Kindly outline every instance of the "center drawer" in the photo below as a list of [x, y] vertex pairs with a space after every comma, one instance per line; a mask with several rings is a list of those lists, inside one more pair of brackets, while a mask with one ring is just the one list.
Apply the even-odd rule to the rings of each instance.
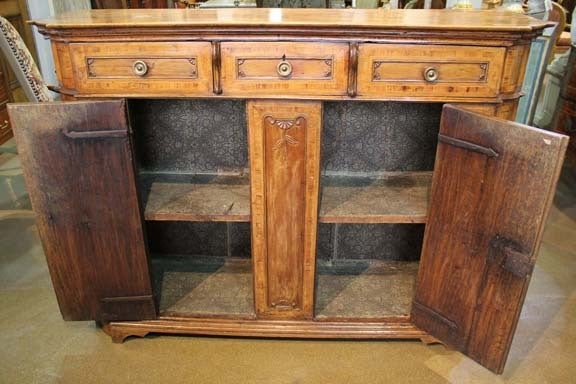
[[401, 44], [362, 44], [359, 49], [358, 70], [358, 96], [405, 98], [411, 99], [426, 98], [452, 99], [465, 98], [496, 97], [499, 93], [501, 75], [505, 54], [505, 48], [438, 45], [433, 46]]
[[116, 96], [146, 95], [189, 96], [212, 94], [212, 79], [211, 44], [206, 42], [123, 42], [121, 43], [81, 43], [71, 44], [71, 54], [75, 70], [75, 80], [77, 89], [82, 92], [98, 94], [112, 94]]
[[324, 95], [345, 95], [347, 90], [348, 66], [348, 44], [342, 43], [272, 42], [239, 43], [233, 42], [227, 42], [221, 44], [222, 76], [222, 90], [224, 95], [268, 95], [272, 96], [289, 95], [296, 95], [317, 96]]

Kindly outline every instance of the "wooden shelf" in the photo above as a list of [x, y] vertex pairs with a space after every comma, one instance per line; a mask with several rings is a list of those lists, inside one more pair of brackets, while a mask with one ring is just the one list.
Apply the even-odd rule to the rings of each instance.
[[195, 175], [157, 174], [142, 174], [141, 178], [144, 188], [145, 219], [151, 221], [213, 221], [250, 222], [250, 216], [249, 180], [247, 176]]
[[152, 266], [155, 294], [161, 316], [191, 317], [204, 315], [217, 316], [238, 316], [250, 318], [254, 316], [251, 260], [238, 258], [221, 258], [183, 257], [163, 255], [153, 255]]
[[378, 318], [394, 316], [409, 316], [411, 308], [419, 263], [415, 262], [368, 260], [350, 260], [333, 263], [318, 262], [316, 305], [316, 319], [329, 318]]
[[428, 203], [432, 172], [396, 172], [376, 177], [326, 176], [322, 178], [322, 189], [319, 221], [325, 223], [426, 223]]
[[[396, 172], [377, 177], [323, 176], [322, 181], [320, 212], [319, 221], [325, 223], [426, 223], [427, 211], [432, 172]], [[144, 185], [145, 219], [152, 221], [215, 221], [250, 222], [249, 176], [193, 175], [157, 174], [142, 174], [141, 178]]]

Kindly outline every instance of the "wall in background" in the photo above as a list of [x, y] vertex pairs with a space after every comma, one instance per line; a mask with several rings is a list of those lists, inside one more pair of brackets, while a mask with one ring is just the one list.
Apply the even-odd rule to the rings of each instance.
[[[90, 0], [27, 0], [29, 14], [31, 19], [42, 19], [57, 14], [72, 10], [83, 9], [91, 9]], [[54, 85], [58, 84], [51, 50], [50, 41], [36, 31], [34, 26], [34, 37], [39, 61], [38, 65], [47, 84]]]

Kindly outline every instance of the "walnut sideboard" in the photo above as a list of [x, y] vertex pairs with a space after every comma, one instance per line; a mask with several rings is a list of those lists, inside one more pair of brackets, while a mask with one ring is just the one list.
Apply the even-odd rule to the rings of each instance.
[[84, 11], [33, 22], [51, 41], [64, 103], [16, 104], [9, 109], [41, 237], [61, 312], [66, 320], [97, 320], [114, 341], [154, 333], [320, 338], [409, 338], [451, 345], [495, 372], [502, 372], [528, 284], [567, 142], [566, 137], [505, 121], [514, 117], [531, 40], [546, 26], [543, 22], [513, 13], [432, 10], [224, 9], [220, 10], [120, 10]]

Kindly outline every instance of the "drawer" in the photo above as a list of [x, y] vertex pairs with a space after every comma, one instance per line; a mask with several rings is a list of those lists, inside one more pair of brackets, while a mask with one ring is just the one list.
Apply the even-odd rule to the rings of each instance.
[[336, 43], [312, 43], [274, 42], [238, 43], [230, 42], [221, 44], [222, 76], [222, 88], [223, 94], [244, 96], [259, 95], [300, 95], [304, 96], [327, 95], [345, 95], [347, 90], [348, 68], [348, 44]]
[[505, 49], [492, 47], [440, 46], [382, 44], [364, 44], [359, 47], [358, 68], [358, 95], [376, 97], [404, 97], [408, 99], [427, 98], [453, 98], [496, 97], [499, 93], [501, 72], [504, 65]]
[[71, 54], [75, 70], [75, 85], [77, 90], [84, 93], [97, 94], [111, 94], [115, 96], [146, 95], [188, 96], [212, 94], [212, 86], [211, 44], [207, 42], [139, 42], [137, 43], [109, 43], [71, 44]]

